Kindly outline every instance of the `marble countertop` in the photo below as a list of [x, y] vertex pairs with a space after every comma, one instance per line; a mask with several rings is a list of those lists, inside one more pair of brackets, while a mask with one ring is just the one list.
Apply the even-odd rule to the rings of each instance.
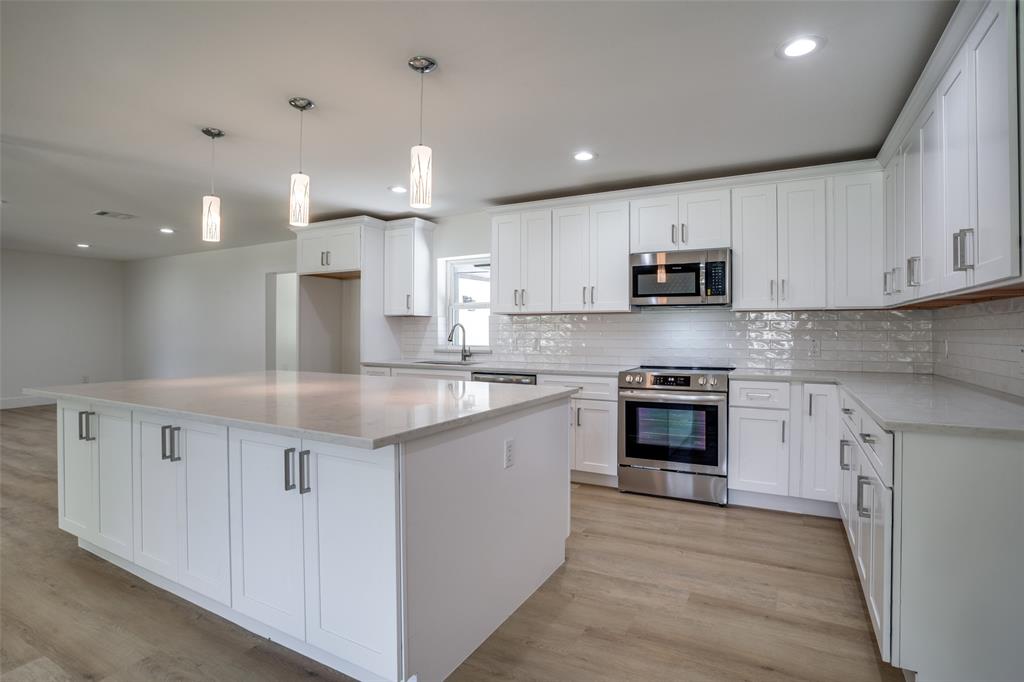
[[111, 405], [175, 413], [224, 424], [370, 449], [418, 438], [545, 403], [569, 398], [575, 390], [566, 388], [496, 384], [403, 377], [379, 377], [308, 372], [267, 371], [227, 375], [173, 379], [154, 379], [71, 385], [25, 390], [26, 394], [59, 399], [73, 399]]
[[438, 364], [427, 361], [402, 360], [379, 362], [361, 362], [364, 367], [394, 367], [406, 369], [433, 369], [457, 371], [497, 372], [612, 377], [617, 377], [619, 372], [631, 369], [636, 365], [585, 365], [565, 363], [533, 363], [485, 360], [479, 355], [469, 361], [473, 364], [461, 365]]
[[738, 369], [730, 374], [730, 380], [766, 380], [835, 383], [847, 390], [882, 428], [890, 431], [917, 432], [944, 432], [1024, 439], [1024, 400], [933, 375], [807, 370], [790, 371]]

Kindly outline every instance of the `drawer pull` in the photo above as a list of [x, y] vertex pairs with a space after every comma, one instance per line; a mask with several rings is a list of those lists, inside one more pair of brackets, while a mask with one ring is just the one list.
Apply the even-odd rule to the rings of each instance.
[[765, 399], [771, 399], [773, 394], [768, 393], [748, 392], [743, 395], [748, 398]]
[[865, 484], [870, 484], [871, 480], [869, 477], [858, 475], [857, 480], [856, 511], [857, 510], [859, 516], [863, 518], [871, 518], [870, 510], [863, 508], [863, 489]]
[[851, 441], [844, 439], [840, 440], [839, 458], [840, 470], [848, 471], [851, 469], [850, 465], [845, 458], [847, 448], [852, 445]]
[[850, 408], [842, 408], [841, 410], [843, 414], [850, 415], [854, 414], [854, 410]]
[[870, 434], [866, 433], [860, 433], [859, 436], [862, 441], [866, 444], [873, 445], [877, 443], [875, 437]]

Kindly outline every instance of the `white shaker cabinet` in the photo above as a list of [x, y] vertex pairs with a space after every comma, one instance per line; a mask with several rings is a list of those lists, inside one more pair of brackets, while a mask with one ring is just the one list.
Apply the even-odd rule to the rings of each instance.
[[789, 423], [789, 410], [780, 410], [732, 407], [729, 412], [729, 445], [728, 487], [732, 489], [779, 495], [789, 495], [790, 439], [792, 430]]
[[575, 399], [570, 402], [572, 457], [571, 468], [581, 471], [610, 476], [617, 476], [617, 446], [618, 410], [617, 403], [597, 400]]
[[731, 209], [729, 189], [722, 189], [646, 197], [630, 201], [630, 253], [638, 253], [694, 249], [727, 248], [731, 243]]
[[552, 308], [554, 312], [625, 312], [629, 310], [629, 206], [627, 202], [609, 202], [609, 203], [558, 208], [552, 211]]
[[103, 406], [61, 401], [59, 406], [61, 438], [58, 491], [58, 508], [60, 528], [126, 559], [132, 559], [132, 466], [131, 411]]
[[492, 218], [492, 295], [492, 310], [497, 313], [513, 314], [520, 313], [543, 313], [551, 311], [552, 278], [552, 214], [549, 209], [528, 212], [499, 215]]
[[942, 280], [940, 286], [941, 291], [952, 291], [969, 286], [968, 273], [955, 262], [959, 254], [957, 250], [965, 228], [973, 223], [970, 218], [970, 168], [971, 164], [969, 147], [970, 125], [969, 85], [966, 65], [967, 51], [961, 50], [940, 83], [937, 90], [938, 119], [941, 123], [941, 148], [943, 209], [941, 215], [943, 223], [941, 232], [935, 235], [943, 245]]
[[778, 247], [776, 185], [766, 185], [736, 188], [732, 192], [733, 291], [733, 307], [737, 309], [773, 309], [777, 307], [778, 267], [777, 253]]
[[832, 303], [836, 307], [881, 307], [884, 303], [884, 287], [888, 278], [885, 273], [883, 178], [881, 172], [866, 173], [836, 176], [833, 180], [833, 211], [831, 253], [831, 285], [829, 289]]
[[824, 178], [779, 183], [777, 187], [778, 225], [777, 249], [778, 267], [777, 301], [780, 308], [824, 308], [827, 304], [827, 260], [826, 183]]
[[135, 510], [135, 563], [224, 604], [231, 604], [228, 502], [224, 494], [228, 482], [227, 431], [225, 427], [198, 422], [173, 420], [149, 413], [136, 413], [134, 422], [135, 462], [134, 506]]
[[418, 218], [389, 222], [384, 234], [384, 314], [388, 316], [430, 316], [432, 311], [433, 273], [432, 243], [433, 224]]
[[314, 230], [309, 232], [304, 231], [298, 233], [299, 274], [309, 274], [353, 271], [361, 269], [361, 227], [354, 225], [345, 225], [334, 227], [311, 224], [306, 230]]
[[800, 497], [835, 502], [839, 500], [838, 487], [840, 476], [837, 452], [840, 440], [839, 433], [838, 400], [837, 386], [828, 384], [804, 384], [803, 401], [800, 407], [802, 414], [801, 455], [801, 484]]
[[305, 636], [305, 609], [303, 539], [302, 525], [303, 505], [298, 484], [299, 453], [301, 446], [299, 439], [232, 428], [229, 447], [230, 465], [232, 608], [299, 639]]

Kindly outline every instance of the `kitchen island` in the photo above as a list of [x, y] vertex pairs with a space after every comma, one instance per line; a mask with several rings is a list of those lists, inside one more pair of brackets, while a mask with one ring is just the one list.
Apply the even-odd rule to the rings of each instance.
[[440, 680], [449, 674], [563, 563], [568, 529], [568, 403], [572, 389], [410, 378], [291, 372], [257, 372], [227, 376], [129, 381], [33, 389], [27, 393], [57, 399], [59, 527], [76, 536], [81, 547], [154, 584], [261, 635], [359, 679]]

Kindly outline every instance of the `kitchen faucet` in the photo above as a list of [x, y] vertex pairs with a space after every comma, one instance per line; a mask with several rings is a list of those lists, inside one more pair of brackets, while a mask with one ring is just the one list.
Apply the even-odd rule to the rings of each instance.
[[451, 329], [447, 339], [449, 343], [452, 343], [455, 335], [456, 328], [463, 330], [462, 331], [461, 361], [466, 362], [473, 354], [466, 344], [466, 331], [464, 326], [460, 323], [455, 323]]

